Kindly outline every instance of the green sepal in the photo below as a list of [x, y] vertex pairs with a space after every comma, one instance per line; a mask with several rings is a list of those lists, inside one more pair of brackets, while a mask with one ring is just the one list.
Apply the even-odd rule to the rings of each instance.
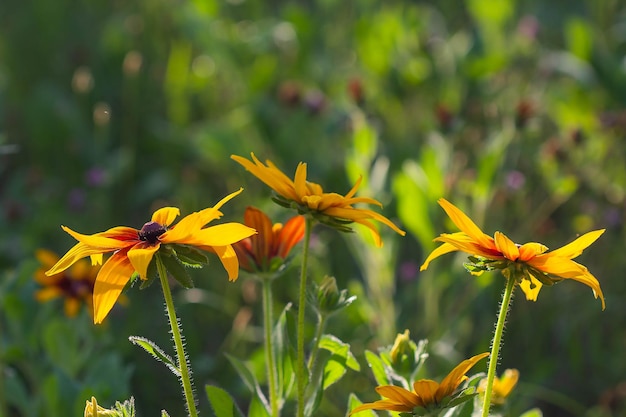
[[147, 288], [154, 283], [158, 275], [157, 272], [156, 264], [156, 260], [153, 256], [153, 258], [151, 261], [148, 266], [147, 273], [147, 279], [141, 281], [140, 290]]
[[158, 345], [152, 341], [148, 339], [142, 337], [136, 336], [130, 336], [129, 339], [130, 342], [144, 349], [148, 353], [152, 356], [159, 361], [164, 363], [175, 375], [179, 377], [181, 376], [181, 372], [179, 368], [171, 357], [164, 352]]
[[209, 259], [204, 252], [192, 246], [176, 244], [172, 245], [175, 252], [175, 255], [182, 264], [187, 267], [196, 268], [201, 268], [209, 263]]
[[161, 259], [168, 272], [185, 288], [189, 289], [194, 287], [193, 282], [182, 263], [178, 259], [176, 256], [162, 256]]

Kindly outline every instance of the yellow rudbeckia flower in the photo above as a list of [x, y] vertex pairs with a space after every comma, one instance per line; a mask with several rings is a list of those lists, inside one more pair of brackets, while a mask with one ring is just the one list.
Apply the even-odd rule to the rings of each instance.
[[101, 323], [113, 306], [133, 274], [137, 272], [141, 279], [147, 279], [147, 269], [155, 254], [163, 244], [178, 244], [189, 245], [202, 250], [216, 253], [227, 271], [231, 281], [238, 277], [239, 263], [232, 244], [254, 234], [255, 230], [239, 223], [227, 223], [205, 228], [208, 223], [221, 217], [220, 207], [243, 190], [240, 190], [229, 195], [212, 207], [188, 215], [172, 226], [173, 222], [180, 212], [176, 207], [164, 207], [153, 213], [151, 221], [146, 223], [140, 230], [129, 227], [121, 226], [91, 235], [84, 235], [76, 232], [65, 226], [61, 227], [79, 242], [73, 247], [53, 266], [45, 274], [51, 276], [63, 271], [84, 257], [91, 256], [93, 263], [101, 263], [103, 254], [113, 252], [98, 273], [93, 291], [94, 323]]
[[488, 236], [466, 215], [462, 211], [446, 200], [442, 198], [438, 202], [461, 232], [441, 235], [434, 240], [443, 243], [427, 257], [420, 270], [426, 270], [432, 260], [444, 254], [455, 251], [461, 251], [472, 255], [470, 264], [466, 265], [472, 273], [479, 274], [486, 270], [500, 269], [508, 279], [512, 270], [519, 285], [528, 300], [536, 301], [539, 292], [543, 284], [551, 285], [564, 279], [570, 279], [581, 282], [591, 288], [596, 298], [600, 297], [604, 311], [605, 301], [598, 280], [590, 273], [586, 267], [572, 260], [578, 256], [604, 233], [604, 229], [588, 232], [567, 245], [549, 252], [547, 247], [539, 243], [533, 242], [517, 245], [501, 232], [495, 232], [494, 237]]
[[415, 408], [421, 408], [432, 411], [441, 409], [459, 404], [452, 401], [451, 397], [460, 393], [456, 392], [459, 385], [467, 379], [466, 373], [479, 361], [490, 354], [486, 352], [474, 356], [463, 361], [458, 365], [439, 383], [433, 380], [425, 379], [419, 380], [414, 382], [412, 392], [399, 386], [391, 385], [380, 386], [375, 389], [385, 399], [360, 405], [351, 411], [350, 415], [354, 414], [361, 411], [370, 409], [375, 410], [383, 410], [412, 413]]
[[380, 221], [402, 236], [406, 233], [384, 216], [372, 210], [352, 207], [356, 204], [361, 203], [376, 205], [382, 207], [381, 203], [375, 199], [364, 197], [354, 197], [360, 185], [361, 178], [345, 196], [335, 193], [326, 193], [319, 184], [307, 181], [307, 164], [302, 162], [299, 163], [293, 180], [288, 177], [269, 160], [264, 164], [251, 152], [252, 161], [237, 155], [231, 155], [232, 159], [239, 163], [277, 193], [277, 203], [289, 207], [295, 205], [300, 214], [309, 214], [321, 222], [342, 231], [352, 231], [345, 225], [353, 222], [361, 224], [370, 229], [378, 247], [382, 247], [382, 242], [376, 227], [370, 220]]

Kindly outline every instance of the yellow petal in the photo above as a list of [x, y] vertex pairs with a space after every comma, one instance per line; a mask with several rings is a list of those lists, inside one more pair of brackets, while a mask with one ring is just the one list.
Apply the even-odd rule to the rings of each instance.
[[457, 232], [459, 233], [443, 234], [434, 240], [436, 241], [449, 243], [461, 251], [472, 255], [476, 255], [495, 260], [500, 260], [504, 259], [503, 254], [495, 248], [495, 242], [492, 250], [481, 245], [472, 238], [463, 232]]
[[362, 176], [361, 174], [352, 188], [345, 196], [346, 199], [350, 199], [351, 198], [355, 195], [357, 190], [358, 190], [362, 181]]
[[480, 360], [490, 355], [487, 351], [486, 353], [479, 354], [465, 360], [455, 367], [444, 379], [440, 384], [435, 396], [438, 403], [444, 398], [452, 394], [463, 380], [467, 372]]
[[430, 254], [421, 266], [419, 271], [423, 271], [427, 269], [431, 261], [442, 255], [458, 250], [456, 247], [449, 243], [444, 243], [438, 247], [430, 253]]
[[494, 236], [495, 245], [498, 251], [500, 251], [504, 256], [506, 258], [512, 261], [515, 261], [519, 258], [520, 254], [519, 250], [515, 243], [508, 238], [507, 236], [500, 232], [496, 232]]
[[389, 227], [397, 233], [405, 237], [406, 232], [397, 227], [393, 222], [381, 214], [372, 210], [355, 208], [332, 207], [324, 211], [325, 214], [342, 219], [352, 220], [355, 221], [369, 219], [378, 221]]
[[536, 301], [539, 293], [543, 285], [540, 281], [536, 279], [533, 275], [529, 273], [529, 279], [523, 279], [519, 284], [520, 289], [524, 292], [527, 300], [532, 301]]
[[63, 292], [57, 287], [48, 287], [38, 290], [35, 294], [35, 299], [40, 302], [45, 302], [63, 295]]
[[433, 404], [436, 402], [435, 394], [440, 384], [435, 381], [426, 379], [415, 381], [413, 385], [414, 391], [422, 400], [424, 405]]
[[139, 274], [141, 279], [147, 279], [147, 269], [154, 255], [160, 249], [160, 243], [152, 244], [142, 242], [136, 245], [128, 251], [127, 256], [135, 271]]
[[[78, 241], [92, 247], [101, 249], [100, 252], [106, 252], [112, 250], [120, 249], [134, 244], [133, 240], [138, 240], [137, 230], [125, 227], [117, 227], [101, 233], [97, 233], [93, 235], [86, 235], [76, 232], [65, 226], [61, 226], [64, 231], [65, 231]], [[129, 239], [129, 231], [135, 239]]]
[[235, 155], [231, 155], [231, 158], [243, 166], [255, 176], [283, 197], [296, 201], [298, 200], [295, 191], [293, 182], [281, 171], [274, 165], [270, 161], [266, 161], [268, 165], [267, 167], [260, 161], [256, 157], [253, 152], [251, 155], [253, 162], [250, 161], [245, 158]]
[[372, 403], [368, 403], [364, 404], [358, 406], [350, 412], [350, 416], [364, 410], [384, 410], [402, 412], [411, 412], [414, 408], [388, 400], [379, 400]]
[[487, 235], [463, 212], [451, 203], [441, 197], [438, 202], [453, 222], [460, 230], [464, 232], [482, 246], [489, 249], [493, 249], [493, 243], [491, 237]]
[[199, 246], [224, 246], [229, 245], [251, 236], [257, 233], [255, 229], [249, 227], [239, 223], [231, 222], [233, 223], [225, 223], [203, 229], [197, 232], [187, 240], [182, 242], [187, 244]]
[[[87, 256], [100, 254], [104, 251], [100, 248], [94, 248], [87, 245], [79, 242], [68, 251], [52, 268], [46, 271], [46, 275], [51, 276], [61, 272], [65, 270], [77, 261]], [[103, 252], [107, 252], [112, 250], [106, 250]]]
[[385, 386], [380, 386], [376, 387], [376, 390], [380, 395], [389, 399], [396, 403], [401, 404], [407, 407], [411, 410], [416, 406], [422, 406], [423, 404], [420, 398], [416, 394], [401, 387], [392, 385], [387, 385]]
[[100, 271], [95, 282], [93, 299], [94, 309], [94, 323], [101, 323], [111, 310], [126, 284], [135, 270], [123, 250], [114, 254], [105, 262]]
[[519, 251], [520, 255], [518, 260], [521, 262], [526, 262], [538, 255], [543, 253], [549, 249], [543, 244], [533, 242], [529, 242], [519, 247]]
[[549, 255], [559, 257], [567, 258], [572, 259], [578, 256], [589, 246], [593, 243], [604, 233], [605, 229], [589, 232], [581, 236], [572, 242], [564, 246], [549, 253]]
[[71, 298], [66, 298], [64, 305], [64, 311], [66, 316], [70, 318], [76, 317], [80, 309], [81, 303], [82, 302], [78, 299], [74, 298], [69, 297]]
[[180, 210], [175, 207], [164, 207], [154, 212], [151, 219], [152, 221], [164, 226], [168, 226], [172, 224], [176, 217], [180, 215]]
[[498, 381], [498, 385], [494, 384], [494, 392], [501, 397], [507, 398], [517, 383], [519, 378], [519, 371], [516, 369], [507, 369], [502, 375]]
[[218, 256], [224, 267], [228, 273], [229, 281], [236, 281], [238, 277], [239, 269], [239, 262], [235, 252], [231, 245], [224, 246], [216, 246], [210, 247]]
[[307, 169], [307, 164], [300, 162], [298, 165], [294, 178], [294, 182], [295, 192], [298, 198], [297, 201], [301, 201], [305, 196], [309, 195], [308, 189], [306, 185]]

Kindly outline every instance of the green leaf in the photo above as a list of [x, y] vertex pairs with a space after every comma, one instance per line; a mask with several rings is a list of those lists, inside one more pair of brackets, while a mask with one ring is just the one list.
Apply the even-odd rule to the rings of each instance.
[[216, 417], [244, 417], [244, 414], [239, 409], [229, 394], [221, 388], [206, 384], [205, 389], [213, 411]]
[[161, 258], [168, 272], [185, 288], [193, 288], [194, 286], [193, 282], [190, 277], [185, 268], [175, 256], [162, 256]]
[[254, 396], [251, 401], [248, 411], [248, 417], [271, 417], [270, 411], [268, 409], [258, 397]]
[[[353, 393], [352, 392], [349, 396], [348, 403], [348, 412], [349, 412], [364, 403]], [[372, 410], [364, 410], [353, 415], [356, 417], [367, 417], [365, 416], [373, 417], [377, 417], [377, 414]]]
[[345, 365], [356, 371], [360, 371], [360, 366], [358, 362], [354, 356], [350, 351], [350, 344], [342, 342], [340, 339], [332, 335], [326, 334], [322, 336], [320, 341], [319, 348], [327, 350], [333, 354], [343, 358], [345, 358]]
[[290, 303], [286, 305], [278, 319], [272, 334], [274, 351], [276, 360], [277, 373], [278, 397], [288, 397], [295, 384], [295, 379], [294, 364], [296, 360], [296, 349], [294, 343], [296, 339], [296, 330], [295, 323], [291, 314], [289, 314], [292, 304]]
[[262, 391], [258, 382], [255, 376], [244, 362], [226, 353], [224, 354], [231, 363], [250, 391], [256, 395], [264, 407], [269, 411], [269, 404], [265, 396]]
[[378, 385], [389, 385], [391, 384], [383, 362], [378, 355], [366, 349], [365, 356], [367, 361]]
[[182, 375], [180, 370], [172, 358], [168, 355], [160, 348], [156, 344], [150, 340], [142, 337], [134, 336], [130, 336], [129, 341], [134, 344], [141, 347], [152, 356], [159, 361], [163, 362], [174, 374], [179, 377]]

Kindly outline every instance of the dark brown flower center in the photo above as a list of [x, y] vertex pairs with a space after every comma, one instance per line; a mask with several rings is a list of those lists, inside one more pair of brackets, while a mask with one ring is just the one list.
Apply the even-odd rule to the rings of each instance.
[[156, 244], [159, 236], [166, 232], [166, 227], [154, 221], [146, 222], [140, 231], [139, 231], [138, 235], [140, 240], [145, 241], [151, 244]]

